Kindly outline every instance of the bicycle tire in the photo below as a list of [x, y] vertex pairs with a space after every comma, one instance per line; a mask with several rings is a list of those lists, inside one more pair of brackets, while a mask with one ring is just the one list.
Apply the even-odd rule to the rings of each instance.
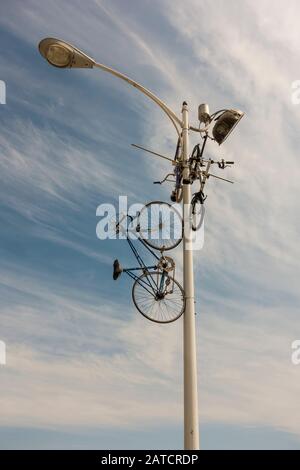
[[[183, 313], [185, 309], [185, 295], [182, 287], [173, 277], [166, 275], [166, 278], [170, 280], [173, 284], [173, 288], [177, 291], [166, 295], [174, 296], [171, 298], [156, 300], [155, 295], [145, 289], [141, 284], [147, 276], [162, 276], [162, 272], [156, 271], [152, 272], [144, 273], [134, 282], [132, 289], [132, 299], [137, 310], [147, 319], [156, 323], [171, 323], [177, 320]], [[157, 285], [159, 285], [159, 278], [157, 281]], [[152, 307], [156, 306], [156, 308]]]
[[[193, 198], [191, 202], [191, 219], [192, 231], [196, 231], [200, 229], [203, 223], [204, 219], [205, 209], [204, 204], [200, 202], [201, 201], [197, 198]], [[200, 218], [199, 222], [197, 221], [197, 217], [201, 217]]]
[[[175, 248], [181, 241], [183, 237], [183, 223], [181, 215], [173, 206], [168, 203], [160, 201], [153, 201], [148, 203], [143, 207], [138, 216], [137, 221], [138, 230], [140, 238], [148, 245], [152, 248], [161, 251], [169, 250]], [[153, 212], [158, 211], [158, 215], [163, 206], [163, 210], [171, 210], [176, 218], [176, 225], [174, 221], [174, 234], [176, 230], [178, 237], [172, 237], [172, 226], [169, 227], [170, 231], [169, 233], [170, 237], [160, 237], [160, 232], [165, 231], [168, 236], [168, 227], [166, 226], [161, 227], [161, 223], [156, 229], [151, 227], [151, 221], [149, 222], [149, 209], [152, 217]], [[158, 238], [148, 238], [149, 233], [153, 233], [158, 230]], [[146, 213], [147, 219], [145, 216]]]

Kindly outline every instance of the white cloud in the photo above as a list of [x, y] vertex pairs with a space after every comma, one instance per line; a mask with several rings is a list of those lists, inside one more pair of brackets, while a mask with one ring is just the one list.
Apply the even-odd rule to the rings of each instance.
[[[132, 309], [129, 316], [124, 314], [128, 307], [123, 306], [124, 320], [114, 315], [120, 307], [117, 302], [100, 306], [94, 297], [90, 303], [76, 301], [71, 291], [58, 291], [54, 297], [52, 290], [58, 289], [54, 284], [48, 289], [38, 280], [34, 279], [22, 287], [28, 292], [37, 291], [44, 303], [43, 312], [38, 308], [17, 306], [12, 309], [2, 309], [1, 316], [7, 332], [7, 366], [1, 370], [1, 396], [5, 405], [1, 420], [3, 425], [41, 426], [65, 428], [72, 426], [98, 427], [115, 426], [128, 428], [168, 422], [178, 424], [182, 418], [182, 321], [163, 327], [148, 322]], [[300, 429], [295, 409], [294, 397], [299, 394], [299, 369], [291, 363], [290, 339], [294, 324], [280, 308], [266, 308], [244, 302], [224, 302], [222, 306], [215, 300], [198, 318], [200, 397], [200, 418], [202, 422], [220, 421], [244, 425], [270, 426], [298, 434]], [[11, 278], [10, 286], [21, 287], [20, 279]], [[240, 320], [232, 318], [233, 309], [244, 314]], [[222, 315], [218, 315], [217, 308], [223, 309]], [[23, 343], [18, 342], [22, 331]], [[292, 317], [298, 318], [295, 309]]]

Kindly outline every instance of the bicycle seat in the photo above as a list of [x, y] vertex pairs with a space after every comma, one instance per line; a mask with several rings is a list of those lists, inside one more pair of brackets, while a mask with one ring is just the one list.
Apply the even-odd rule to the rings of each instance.
[[118, 278], [121, 274], [123, 270], [123, 269], [120, 264], [118, 260], [116, 259], [113, 264], [113, 279], [115, 280], [119, 279]]

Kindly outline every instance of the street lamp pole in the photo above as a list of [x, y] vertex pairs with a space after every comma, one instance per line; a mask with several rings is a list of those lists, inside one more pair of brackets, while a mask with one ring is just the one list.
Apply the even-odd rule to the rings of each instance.
[[[197, 378], [197, 362], [194, 285], [193, 260], [193, 250], [191, 232], [190, 210], [191, 202], [191, 190], [190, 169], [188, 164], [189, 156], [189, 131], [205, 132], [208, 137], [208, 127], [212, 121], [216, 121], [212, 132], [213, 138], [220, 146], [245, 114], [241, 110], [225, 109], [210, 114], [208, 104], [201, 104], [198, 109], [200, 126], [204, 124], [201, 129], [193, 127], [189, 124], [188, 107], [185, 101], [182, 106], [182, 120], [177, 116], [165, 103], [143, 86], [121, 73], [104, 65], [100, 64], [83, 52], [65, 41], [53, 38], [45, 38], [39, 44], [39, 50], [41, 54], [50, 64], [59, 68], [90, 68], [97, 67], [123, 80], [143, 93], [160, 107], [170, 119], [175, 128], [182, 147], [181, 161], [183, 168], [183, 217], [184, 225], [183, 248], [183, 268], [184, 288], [186, 304], [183, 316], [184, 396], [184, 448], [188, 450], [199, 450], [199, 432]], [[215, 175], [208, 173], [209, 165], [214, 162], [209, 161], [204, 180], [210, 176], [222, 179]], [[227, 165], [235, 162], [222, 161], [218, 163], [219, 167], [224, 169]], [[203, 197], [202, 186], [199, 194]], [[201, 153], [202, 154], [205, 144], [205, 138]], [[203, 199], [199, 200], [203, 205]]]
[[[189, 121], [188, 106], [186, 102], [183, 102], [182, 109], [182, 120], [180, 121], [176, 115], [165, 104], [151, 92], [132, 80], [122, 74], [103, 65], [97, 63], [94, 65], [124, 80], [145, 94], [163, 109], [172, 122], [179, 136], [182, 140], [182, 156], [184, 168], [183, 175], [183, 188], [182, 211], [184, 223], [183, 250], [183, 274], [185, 298], [186, 304], [183, 316], [183, 356], [184, 378], [184, 449], [189, 450], [199, 450], [199, 444], [198, 392], [197, 379], [197, 357], [196, 334], [195, 304], [194, 283], [193, 254], [192, 240], [190, 236], [191, 230], [190, 216], [191, 194], [191, 185], [188, 162], [189, 156]], [[178, 123], [180, 127], [180, 132], [178, 132]]]
[[125, 81], [140, 91], [153, 101], [167, 114], [175, 128], [178, 136], [181, 140], [182, 145], [183, 175], [183, 215], [184, 225], [183, 250], [183, 267], [184, 289], [186, 300], [183, 323], [184, 403], [184, 449], [189, 450], [199, 450], [198, 396], [197, 391], [197, 359], [195, 323], [193, 258], [192, 241], [190, 235], [190, 222], [191, 186], [188, 161], [189, 157], [189, 130], [198, 130], [189, 125], [188, 110], [187, 102], [182, 105], [182, 120], [161, 100], [143, 86], [117, 71], [98, 63], [78, 49], [64, 41], [52, 38], [46, 38], [40, 42], [39, 49], [42, 55], [51, 64], [61, 68], [90, 68], [97, 67]]
[[190, 229], [191, 225], [189, 219], [190, 215], [191, 193], [191, 185], [188, 162], [189, 154], [189, 123], [188, 106], [186, 102], [183, 102], [182, 111], [182, 132], [183, 154], [183, 163], [184, 167], [183, 174], [183, 214], [184, 226], [183, 249], [183, 270], [184, 288], [186, 303], [183, 319], [183, 340], [184, 386], [184, 448], [190, 450], [195, 450], [199, 449], [199, 430], [198, 407], [197, 376], [197, 350], [196, 345], [195, 310], [194, 282], [193, 259], [193, 252], [192, 241], [190, 235]]

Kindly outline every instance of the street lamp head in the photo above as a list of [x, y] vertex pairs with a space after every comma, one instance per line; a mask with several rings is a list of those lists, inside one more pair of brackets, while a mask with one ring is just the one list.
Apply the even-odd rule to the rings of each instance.
[[95, 61], [87, 55], [78, 49], [64, 41], [58, 39], [52, 38], [44, 38], [39, 44], [39, 50], [42, 56], [52, 65], [59, 68], [91, 68], [95, 65]]
[[243, 111], [235, 110], [225, 110], [217, 119], [212, 132], [214, 138], [219, 145], [221, 145], [232, 131], [244, 115]]

